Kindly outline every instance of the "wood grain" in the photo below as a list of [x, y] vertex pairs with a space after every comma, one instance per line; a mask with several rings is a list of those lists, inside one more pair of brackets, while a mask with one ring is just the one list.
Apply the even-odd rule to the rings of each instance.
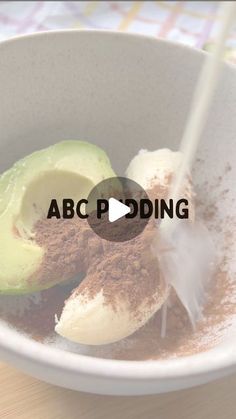
[[127, 397], [96, 396], [63, 389], [49, 385], [27, 376], [11, 367], [0, 363], [0, 419], [7, 419], [129, 419], [236, 419], [236, 375], [196, 388], [184, 391], [155, 396]]

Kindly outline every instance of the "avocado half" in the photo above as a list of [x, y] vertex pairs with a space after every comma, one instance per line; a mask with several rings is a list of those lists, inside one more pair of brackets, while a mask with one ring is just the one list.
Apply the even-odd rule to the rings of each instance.
[[108, 158], [105, 152], [95, 145], [86, 142], [73, 140], [59, 143], [29, 155], [15, 163], [13, 167], [0, 176], [0, 293], [10, 294], [17, 293], [27, 293], [51, 287], [61, 279], [41, 283], [36, 274], [43, 260], [45, 250], [34, 241], [34, 234], [33, 227], [39, 219], [45, 218], [52, 198], [60, 202], [66, 197], [76, 200], [87, 197], [93, 187], [104, 179], [115, 176]]

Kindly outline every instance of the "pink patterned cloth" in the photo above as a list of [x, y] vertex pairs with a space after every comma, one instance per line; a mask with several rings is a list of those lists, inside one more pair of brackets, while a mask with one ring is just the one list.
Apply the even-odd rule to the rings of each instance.
[[[210, 49], [218, 29], [220, 20], [219, 11], [219, 2], [207, 1], [202, 2], [196, 1], [168, 1], [164, 2], [150, 1], [0, 1], [0, 40], [21, 34], [49, 30], [67, 28], [85, 28], [108, 29], [142, 33], [172, 40], [200, 48]], [[234, 27], [228, 40], [226, 54], [229, 59], [236, 62], [236, 27]]]

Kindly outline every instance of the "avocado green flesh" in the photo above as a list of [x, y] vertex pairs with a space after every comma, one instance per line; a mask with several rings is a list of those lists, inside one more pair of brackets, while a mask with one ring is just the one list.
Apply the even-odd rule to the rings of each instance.
[[[40, 284], [38, 272], [44, 256], [44, 249], [35, 243], [33, 227], [37, 220], [46, 216], [52, 198], [56, 198], [60, 203], [63, 198], [71, 198], [75, 200], [86, 198], [93, 187], [104, 179], [115, 176], [106, 153], [95, 145], [86, 142], [76, 141], [65, 141], [34, 153], [20, 160], [10, 169], [0, 176], [0, 293], [10, 294], [15, 293], [26, 293], [54, 286], [54, 282]], [[59, 277], [57, 282], [61, 282]]]

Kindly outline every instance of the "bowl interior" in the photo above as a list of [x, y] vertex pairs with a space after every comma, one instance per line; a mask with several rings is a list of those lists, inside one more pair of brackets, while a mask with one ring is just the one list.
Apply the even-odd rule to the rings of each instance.
[[[106, 150], [117, 173], [122, 175], [130, 160], [141, 148], [153, 150], [164, 146], [177, 151], [187, 114], [194, 87], [205, 55], [188, 48], [144, 37], [98, 32], [69, 31], [65, 32], [43, 34], [5, 42], [0, 45], [1, 66], [0, 83], [1, 100], [0, 119], [1, 130], [0, 139], [0, 171], [2, 172], [18, 159], [34, 151], [64, 139], [81, 139], [93, 142]], [[211, 230], [219, 253], [223, 252], [227, 258], [226, 270], [234, 280], [235, 274], [235, 263], [232, 257], [236, 250], [236, 242], [232, 237], [235, 232], [235, 219], [232, 214], [236, 196], [235, 179], [235, 144], [236, 120], [235, 115], [236, 93], [236, 69], [224, 65], [221, 79], [202, 139], [194, 169], [194, 181], [199, 203], [197, 210], [199, 215], [204, 215], [208, 226]], [[215, 348], [211, 349], [219, 360], [223, 352], [232, 353], [236, 342], [235, 324], [231, 321], [229, 329], [222, 331], [222, 336]], [[59, 341], [57, 345], [63, 350], [98, 356], [107, 357], [107, 347], [102, 353], [94, 353], [91, 349]], [[230, 246], [224, 245], [228, 234], [232, 234]], [[6, 327], [4, 322], [0, 326], [2, 334]]]

